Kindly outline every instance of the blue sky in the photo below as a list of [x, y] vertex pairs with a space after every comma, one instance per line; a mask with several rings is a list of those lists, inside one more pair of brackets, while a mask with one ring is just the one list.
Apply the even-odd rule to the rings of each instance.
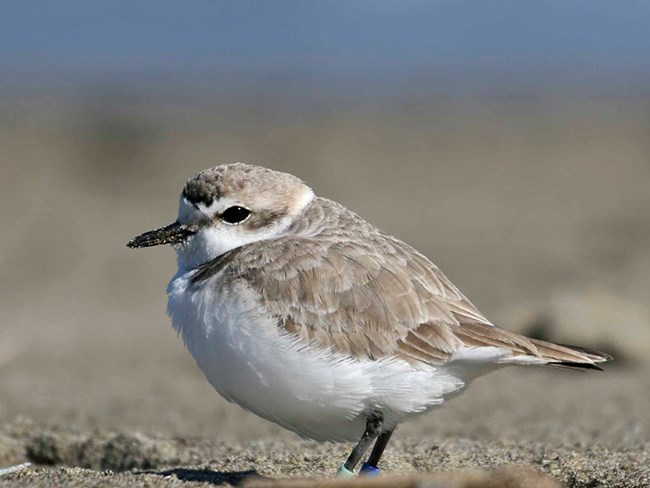
[[423, 73], [447, 75], [486, 76], [490, 74], [561, 77], [582, 82], [647, 76], [650, 71], [650, 1], [583, 0], [537, 1], [389, 0], [220, 1], [118, 0], [107, 1], [73, 0], [53, 1], [4, 2], [0, 22], [0, 76], [41, 76], [50, 72], [76, 76], [119, 74], [167, 73], [173, 75], [204, 74], [247, 75], [259, 73], [291, 73], [339, 78], [362, 76], [410, 77]]

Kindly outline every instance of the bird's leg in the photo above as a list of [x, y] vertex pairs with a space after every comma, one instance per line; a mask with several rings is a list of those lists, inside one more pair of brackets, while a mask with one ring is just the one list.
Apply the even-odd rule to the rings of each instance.
[[367, 476], [372, 476], [378, 474], [379, 470], [378, 465], [380, 459], [395, 429], [391, 429], [382, 433], [379, 435], [367, 462], [363, 464], [360, 472]]
[[337, 477], [348, 477], [353, 475], [356, 466], [374, 439], [379, 435], [383, 422], [383, 413], [375, 411], [370, 413], [367, 417], [365, 430], [361, 438], [352, 451], [345, 463], [341, 465], [337, 473]]

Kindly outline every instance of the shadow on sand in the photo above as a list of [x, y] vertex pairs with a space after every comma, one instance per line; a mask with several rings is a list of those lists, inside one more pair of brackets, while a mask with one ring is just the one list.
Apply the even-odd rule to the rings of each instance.
[[240, 486], [246, 480], [252, 478], [263, 478], [255, 470], [227, 472], [215, 471], [204, 469], [176, 468], [162, 471], [143, 471], [136, 474], [156, 474], [164, 477], [175, 476], [181, 481], [206, 482], [215, 485], [219, 485], [230, 484], [234, 486]]

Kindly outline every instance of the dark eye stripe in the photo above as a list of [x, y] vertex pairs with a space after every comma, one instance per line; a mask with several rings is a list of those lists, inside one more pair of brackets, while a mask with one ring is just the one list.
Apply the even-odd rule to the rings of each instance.
[[285, 208], [275, 211], [260, 211], [256, 212], [247, 225], [252, 229], [257, 229], [270, 226], [279, 220], [286, 216], [287, 210]]
[[250, 216], [251, 212], [247, 209], [243, 207], [237, 206], [232, 206], [225, 210], [220, 216], [221, 220], [229, 224], [237, 224], [242, 222]]

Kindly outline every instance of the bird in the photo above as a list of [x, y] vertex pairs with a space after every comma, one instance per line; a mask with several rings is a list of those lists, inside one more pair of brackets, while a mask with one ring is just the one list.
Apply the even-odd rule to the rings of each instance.
[[[600, 369], [598, 364], [613, 359], [610, 355], [589, 348], [551, 343], [512, 332], [491, 323], [432, 261], [409, 245], [374, 226], [338, 202], [319, 196], [297, 176], [251, 164], [229, 163], [201, 171], [187, 181], [181, 193], [177, 220], [170, 225], [139, 235], [126, 244], [132, 249], [168, 244], [176, 250], [178, 269], [167, 286], [168, 302], [167, 311], [173, 326], [211, 385], [222, 397], [309, 440], [357, 443], [335, 474], [340, 477], [378, 475], [380, 459], [396, 427], [408, 418], [424, 414], [463, 392], [477, 377], [509, 365], [551, 366], [575, 369]], [[372, 451], [357, 474], [356, 467], [373, 444]]]

